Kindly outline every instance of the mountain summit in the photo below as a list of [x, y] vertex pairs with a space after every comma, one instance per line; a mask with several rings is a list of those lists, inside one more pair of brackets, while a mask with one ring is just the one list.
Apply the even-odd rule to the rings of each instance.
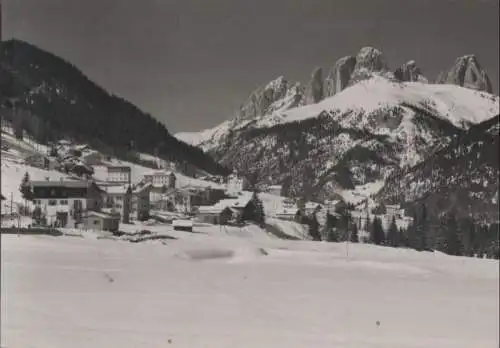
[[456, 59], [454, 65], [447, 71], [441, 73], [437, 80], [437, 83], [444, 84], [453, 84], [468, 88], [492, 93], [492, 86], [489, 78], [485, 70], [480, 65], [475, 55], [466, 55]]

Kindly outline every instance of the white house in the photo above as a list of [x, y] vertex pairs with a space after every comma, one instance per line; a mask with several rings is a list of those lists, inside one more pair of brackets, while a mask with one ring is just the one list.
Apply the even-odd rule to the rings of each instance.
[[128, 166], [120, 166], [108, 165], [107, 168], [107, 177], [106, 181], [110, 182], [111, 183], [117, 183], [122, 184], [129, 183], [131, 179], [131, 168]]
[[61, 226], [71, 226], [82, 221], [83, 216], [86, 212], [91, 210], [96, 211], [100, 210], [102, 203], [101, 190], [93, 181], [68, 181], [60, 180], [31, 181], [31, 185], [33, 193], [35, 205], [40, 208], [42, 215], [46, 216], [48, 224], [57, 222]]

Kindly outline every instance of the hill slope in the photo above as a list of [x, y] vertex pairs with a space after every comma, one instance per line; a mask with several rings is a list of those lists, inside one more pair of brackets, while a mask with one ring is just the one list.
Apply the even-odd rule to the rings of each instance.
[[378, 195], [379, 200], [390, 201], [404, 201], [410, 204], [424, 202], [429, 210], [441, 212], [453, 210], [463, 216], [471, 215], [481, 216], [489, 220], [498, 220], [498, 201], [499, 145], [500, 147], [498, 128], [500, 118], [497, 116], [492, 119], [471, 127], [467, 132], [456, 138], [448, 145], [429, 156], [426, 160], [391, 177]]
[[[71, 137], [91, 144], [121, 157], [130, 150], [159, 155], [164, 158], [179, 163], [187, 163], [211, 173], [227, 173], [227, 170], [219, 165], [201, 151], [178, 140], [169, 133], [165, 126], [130, 103], [105, 91], [87, 78], [75, 67], [64, 60], [27, 43], [15, 39], [0, 43], [0, 94], [2, 105], [2, 118], [11, 121], [15, 121], [18, 125], [34, 135], [37, 140], [44, 143], [62, 137]], [[14, 118], [12, 103], [18, 111]]]

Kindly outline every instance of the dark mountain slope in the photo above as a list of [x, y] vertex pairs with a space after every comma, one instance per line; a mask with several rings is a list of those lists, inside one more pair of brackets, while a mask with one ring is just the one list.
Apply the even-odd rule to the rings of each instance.
[[437, 151], [423, 162], [400, 173], [394, 175], [388, 179], [385, 186], [376, 198], [381, 200], [398, 202], [404, 201], [410, 206], [417, 202], [426, 204], [429, 211], [437, 214], [453, 210], [463, 216], [474, 215], [489, 220], [498, 220], [498, 195], [499, 145], [499, 116], [473, 126], [467, 131], [454, 138], [448, 145]]
[[[0, 96], [2, 103], [2, 118], [20, 123], [22, 127], [34, 135], [37, 140], [44, 142], [62, 137], [71, 137], [77, 140], [99, 145], [112, 151], [118, 156], [131, 150], [153, 154], [178, 163], [189, 164], [213, 174], [226, 174], [228, 171], [199, 149], [186, 144], [172, 136], [164, 126], [150, 115], [143, 112], [132, 104], [119, 97], [110, 94], [87, 78], [76, 67], [60, 58], [25, 42], [13, 40], [0, 43]], [[17, 111], [14, 121], [13, 103]]]

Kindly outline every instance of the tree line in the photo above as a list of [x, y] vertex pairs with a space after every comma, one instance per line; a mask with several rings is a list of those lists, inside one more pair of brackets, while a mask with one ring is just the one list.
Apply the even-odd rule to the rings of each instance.
[[408, 248], [420, 251], [439, 251], [449, 255], [496, 259], [500, 259], [499, 236], [499, 223], [484, 223], [472, 217], [458, 217], [456, 213], [451, 211], [439, 216], [433, 216], [428, 213], [426, 208], [424, 204], [418, 209], [414, 211], [412, 223], [405, 229], [398, 226], [394, 216], [386, 230], [380, 216], [375, 216], [371, 218], [367, 215], [365, 219], [364, 230], [369, 233], [366, 237], [359, 237], [358, 223], [353, 218], [347, 206], [332, 213], [327, 213], [325, 223], [322, 230], [317, 218], [317, 213], [301, 218], [299, 222], [307, 224], [309, 228], [309, 234], [314, 241], [325, 240], [331, 242], [343, 242], [348, 241], [354, 243], [363, 242], [382, 246]]

